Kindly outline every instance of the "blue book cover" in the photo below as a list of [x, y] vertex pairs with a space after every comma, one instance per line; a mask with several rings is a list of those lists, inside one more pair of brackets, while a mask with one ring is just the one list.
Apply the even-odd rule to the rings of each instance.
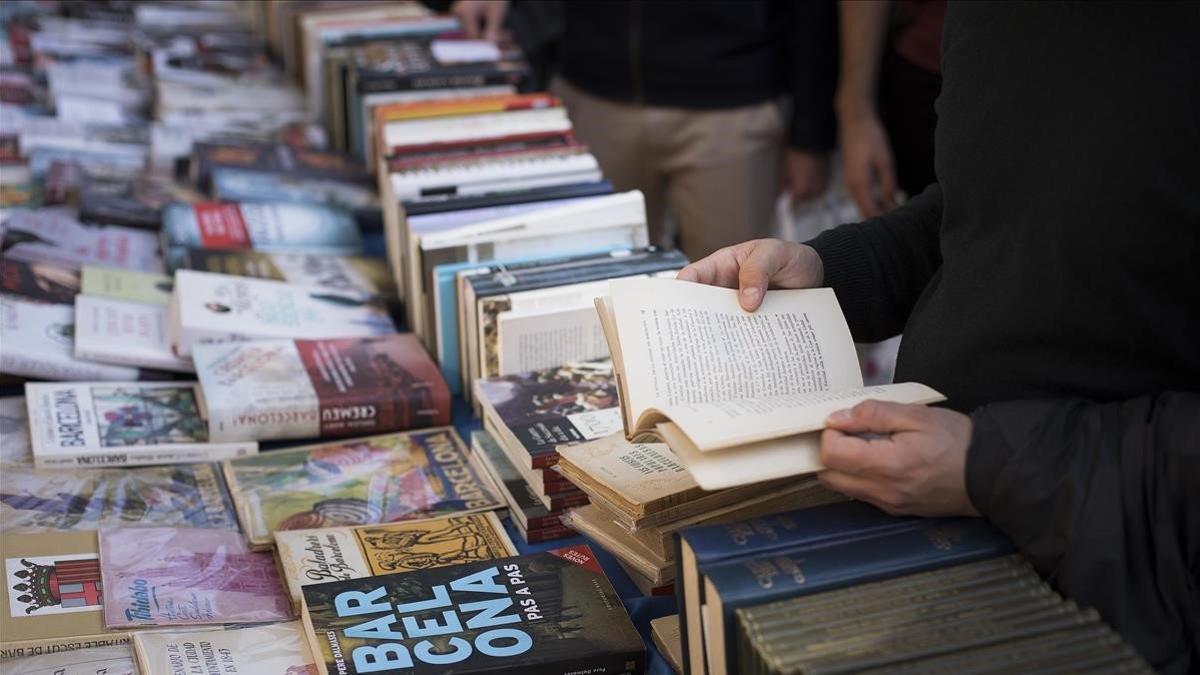
[[846, 501], [731, 523], [696, 527], [685, 530], [677, 540], [676, 561], [676, 591], [680, 612], [680, 632], [685, 663], [703, 664], [704, 647], [701, 628], [701, 607], [705, 600], [704, 568], [718, 562], [757, 556], [801, 546], [815, 546], [834, 541], [868, 537], [914, 527], [923, 521], [917, 518], [892, 516], [867, 503], [855, 501]]
[[705, 649], [711, 674], [736, 673], [737, 645], [734, 639], [734, 613], [736, 609], [835, 589], [1013, 553], [1012, 544], [984, 519], [980, 518], [924, 519], [915, 526], [875, 536], [786, 549], [746, 558], [714, 563], [706, 567], [704, 618], [707, 625]]

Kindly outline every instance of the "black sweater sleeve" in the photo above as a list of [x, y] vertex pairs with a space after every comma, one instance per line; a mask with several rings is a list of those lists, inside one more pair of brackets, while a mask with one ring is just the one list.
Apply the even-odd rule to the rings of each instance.
[[855, 340], [862, 342], [874, 342], [900, 334], [917, 300], [941, 265], [939, 238], [942, 219], [942, 194], [939, 184], [932, 184], [921, 194], [894, 210], [863, 222], [843, 225], [823, 233], [807, 243], [815, 248], [822, 260], [826, 285], [834, 289]]
[[1095, 608], [1160, 671], [1185, 673], [1200, 666], [1200, 393], [1171, 392], [1100, 405], [1079, 399], [992, 403], [973, 412], [974, 432], [966, 468], [969, 495], [976, 508], [1009, 536], [1044, 576], [1074, 601]]
[[784, 38], [788, 51], [792, 108], [788, 132], [789, 147], [815, 152], [828, 152], [836, 145], [836, 126], [833, 102], [838, 76], [837, 17], [836, 3], [831, 0], [782, 3], [786, 15], [784, 23]]

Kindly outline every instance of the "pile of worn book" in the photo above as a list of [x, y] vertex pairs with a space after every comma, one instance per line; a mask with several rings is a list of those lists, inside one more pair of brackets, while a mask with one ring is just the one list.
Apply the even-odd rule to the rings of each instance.
[[[555, 95], [528, 90], [530, 70], [516, 47], [465, 39], [456, 20], [415, 2], [299, 1], [54, 2], [17, 0], [0, 5], [0, 411], [0, 670], [6, 673], [209, 674], [567, 672], [639, 673], [673, 662], [688, 672], [780, 672], [896, 662], [954, 667], [968, 654], [1096, 645], [1088, 663], [1145, 666], [1093, 617], [1064, 604], [1011, 557], [1008, 543], [983, 522], [899, 519], [824, 491], [814, 477], [813, 434], [828, 407], [867, 396], [929, 402], [939, 395], [915, 383], [864, 390], [840, 310], [830, 292], [771, 293], [757, 318], [746, 318], [727, 292], [673, 281], [686, 258], [648, 243], [644, 199], [637, 191], [614, 193]], [[883, 639], [845, 650], [846, 625], [826, 622], [806, 607], [857, 607], [865, 620], [925, 635], [964, 612], [960, 596], [1002, 588], [967, 586], [966, 562], [1007, 572], [1035, 594], [1028, 607], [1076, 622], [1059, 633], [997, 620], [939, 651]], [[653, 642], [640, 632], [624, 606], [638, 588], [652, 598]], [[929, 610], [893, 624], [895, 597], [918, 598]], [[793, 630], [806, 641], [779, 642]]]

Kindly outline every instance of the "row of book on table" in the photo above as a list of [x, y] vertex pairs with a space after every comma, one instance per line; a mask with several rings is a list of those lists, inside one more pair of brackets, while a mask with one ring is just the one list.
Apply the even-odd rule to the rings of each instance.
[[[654, 644], [679, 669], [687, 673], [903, 671], [1077, 663], [1138, 671], [1147, 668], [1096, 616], [1057, 597], [982, 520], [902, 520], [827, 492], [817, 483], [817, 436], [828, 413], [869, 397], [929, 404], [941, 395], [915, 383], [864, 387], [849, 331], [830, 290], [771, 292], [755, 315], [740, 312], [733, 291], [673, 281], [687, 258], [650, 245], [642, 194], [613, 191], [555, 95], [525, 90], [530, 69], [512, 45], [465, 40], [456, 21], [413, 2], [160, 3], [35, 5], [6, 13], [0, 156], [0, 373], [25, 394], [0, 399], [0, 519], [6, 591], [0, 595], [0, 666], [5, 672], [228, 673], [644, 672], [650, 654], [602, 567], [601, 548], [645, 595], [678, 597], [679, 613], [653, 621]], [[448, 425], [458, 398], [483, 422], [466, 439]], [[575, 538], [543, 552], [521, 556], [501, 518], [528, 544]], [[367, 241], [383, 233], [385, 257], [370, 256]]]

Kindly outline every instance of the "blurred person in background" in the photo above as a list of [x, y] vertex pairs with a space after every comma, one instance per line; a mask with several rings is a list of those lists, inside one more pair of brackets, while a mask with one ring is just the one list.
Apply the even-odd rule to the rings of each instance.
[[[641, 189], [645, 194], [652, 243], [681, 249], [694, 260], [735, 242], [770, 235], [775, 203], [781, 189], [798, 201], [823, 193], [829, 178], [829, 152], [835, 144], [833, 94], [837, 79], [836, 6], [833, 0], [794, 2], [779, 0], [643, 2], [625, 0], [577, 1], [562, 3], [562, 35], [557, 52], [561, 78], [555, 87], [567, 106], [578, 137], [587, 143], [617, 190]], [[509, 8], [507, 2], [461, 0], [449, 6], [469, 36], [497, 39]]]
[[831, 229], [806, 244], [761, 239], [725, 249], [680, 271], [681, 279], [738, 288], [743, 309], [755, 311], [768, 288], [832, 287], [856, 340], [872, 341], [903, 333], [895, 379], [927, 383], [947, 396], [946, 408], [869, 401], [831, 416], [822, 437], [822, 483], [892, 512], [927, 516], [982, 515], [1007, 535], [1045, 578], [1082, 606], [1094, 608], [1163, 673], [1190, 673], [1200, 669], [1200, 166], [1200, 2], [1068, 3], [963, 2], [947, 6], [935, 148], [937, 182], [901, 206], [877, 217]]
[[863, 218], [874, 217], [896, 206], [896, 190], [913, 197], [936, 180], [933, 167], [936, 114], [933, 106], [941, 87], [940, 50], [945, 0], [840, 0], [839, 5], [840, 42], [840, 73], [835, 100], [844, 178], [854, 202]]

